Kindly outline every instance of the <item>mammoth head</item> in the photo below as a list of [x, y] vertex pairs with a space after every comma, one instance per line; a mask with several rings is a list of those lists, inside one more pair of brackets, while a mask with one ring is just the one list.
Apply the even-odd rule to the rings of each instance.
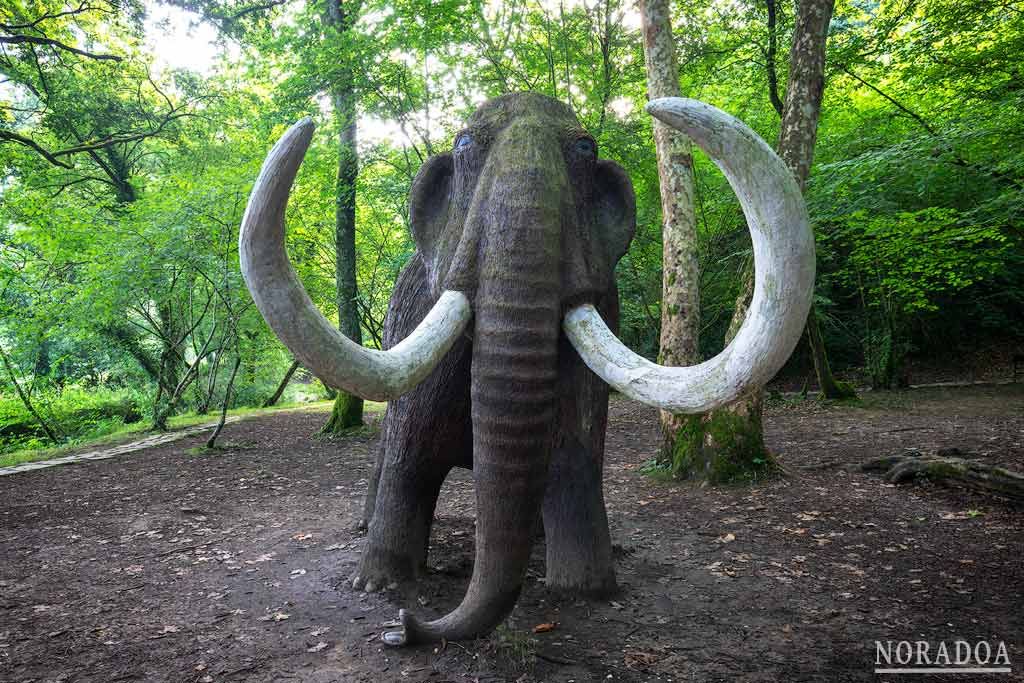
[[[494, 99], [481, 106], [456, 136], [451, 152], [435, 156], [425, 163], [413, 184], [410, 195], [410, 223], [414, 239], [423, 258], [435, 296], [446, 290], [460, 291], [472, 298], [478, 287], [481, 245], [495, 240], [487, 231], [526, 230], [520, 225], [525, 217], [536, 227], [549, 222], [557, 228], [552, 235], [538, 235], [559, 258], [560, 296], [567, 304], [592, 301], [608, 289], [616, 263], [626, 251], [635, 229], [635, 199], [629, 178], [617, 163], [599, 158], [597, 144], [565, 103], [534, 93], [519, 93]], [[512, 238], [527, 241], [532, 235], [519, 233]], [[518, 216], [508, 202], [520, 202]]]

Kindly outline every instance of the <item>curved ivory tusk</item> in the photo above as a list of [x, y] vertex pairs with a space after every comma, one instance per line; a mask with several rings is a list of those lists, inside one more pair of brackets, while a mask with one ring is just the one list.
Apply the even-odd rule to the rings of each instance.
[[686, 133], [715, 161], [738, 196], [752, 236], [755, 268], [755, 288], [745, 321], [731, 343], [718, 356], [697, 365], [686, 367], [662, 367], [630, 351], [608, 328], [592, 305], [582, 305], [570, 311], [562, 322], [566, 334], [586, 364], [613, 388], [641, 402], [674, 412], [701, 413], [733, 401], [752, 388], [764, 385], [785, 363], [802, 334], [812, 300], [815, 265], [814, 241], [802, 195], [789, 169], [761, 138], [736, 118], [700, 101], [680, 98], [663, 98], [648, 103], [647, 111], [665, 123]]
[[403, 341], [387, 351], [367, 349], [349, 340], [320, 313], [305, 291], [286, 254], [284, 217], [289, 192], [313, 133], [314, 124], [307, 118], [293, 125], [270, 151], [251, 193], [241, 226], [239, 249], [242, 273], [258, 309], [271, 328], [302, 364], [328, 385], [371, 400], [389, 400], [409, 391], [429, 374], [462, 333], [472, 315], [470, 304], [464, 293], [445, 291], [419, 326]]

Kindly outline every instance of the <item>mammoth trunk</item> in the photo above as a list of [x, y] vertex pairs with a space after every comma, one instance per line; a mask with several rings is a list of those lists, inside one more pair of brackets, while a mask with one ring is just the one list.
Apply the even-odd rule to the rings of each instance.
[[410, 615], [402, 615], [407, 642], [468, 638], [489, 632], [511, 612], [519, 594], [529, 557], [545, 485], [556, 416], [557, 351], [560, 319], [559, 270], [560, 225], [550, 206], [539, 208], [534, 205], [502, 212], [513, 220], [503, 221], [487, 237], [493, 247], [482, 264], [475, 308], [476, 318], [472, 362], [473, 469], [477, 500], [475, 568], [466, 596], [455, 611], [436, 621], [420, 625]]

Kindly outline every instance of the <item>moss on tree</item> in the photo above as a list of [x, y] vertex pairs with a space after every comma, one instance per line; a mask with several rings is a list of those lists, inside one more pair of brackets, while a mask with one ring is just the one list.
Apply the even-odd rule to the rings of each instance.
[[321, 429], [320, 433], [326, 435], [334, 435], [343, 434], [363, 426], [362, 416], [363, 412], [363, 399], [344, 392], [339, 391], [334, 402], [330, 418]]
[[680, 421], [672, 438], [667, 438], [661, 460], [670, 470], [673, 478], [698, 480], [713, 484], [747, 483], [767, 479], [782, 470], [765, 446], [759, 411], [754, 417], [727, 409], [720, 409], [704, 415], [688, 416]]

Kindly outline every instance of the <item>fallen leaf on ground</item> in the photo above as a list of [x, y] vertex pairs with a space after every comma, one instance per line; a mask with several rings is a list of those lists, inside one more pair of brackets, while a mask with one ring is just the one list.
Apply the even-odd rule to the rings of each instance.
[[548, 622], [535, 625], [533, 628], [533, 632], [538, 634], [543, 633], [549, 632], [555, 630], [558, 626], [559, 622]]
[[666, 656], [660, 653], [647, 651], [633, 651], [624, 651], [624, 662], [625, 666], [631, 669], [636, 669], [643, 670], [662, 659]]
[[290, 615], [286, 613], [278, 612], [274, 612], [276, 613], [266, 615], [258, 619], [261, 621], [271, 621], [278, 622], [289, 619]]
[[245, 564], [253, 564], [270, 561], [276, 556], [276, 552], [268, 552], [270, 553], [265, 553], [253, 560], [245, 560]]

